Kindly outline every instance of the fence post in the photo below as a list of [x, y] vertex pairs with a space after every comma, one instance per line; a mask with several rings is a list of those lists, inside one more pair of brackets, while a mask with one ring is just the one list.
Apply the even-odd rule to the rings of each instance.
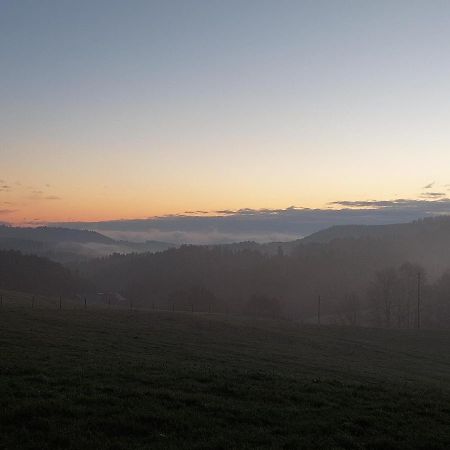
[[84, 298], [84, 307], [86, 310], [87, 306], [87, 301], [85, 296]]
[[59, 299], [59, 310], [63, 309], [62, 308], [62, 296], [60, 296]]
[[192, 303], [191, 308], [191, 312], [194, 313], [194, 306]]
[[421, 299], [421, 274], [422, 273], [418, 272], [417, 285], [417, 329], [420, 329], [421, 322], [420, 321], [420, 315], [421, 311], [420, 307]]
[[32, 299], [32, 309], [34, 309], [35, 301], [35, 297], [33, 294]]
[[318, 299], [318, 315], [317, 317], [318, 321], [318, 325], [321, 325], [321, 297], [319, 294]]

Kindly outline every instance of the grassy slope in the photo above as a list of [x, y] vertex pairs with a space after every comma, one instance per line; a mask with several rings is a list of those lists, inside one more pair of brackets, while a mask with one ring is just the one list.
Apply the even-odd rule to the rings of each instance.
[[410, 332], [361, 329], [301, 327], [291, 323], [192, 314], [106, 310], [64, 310], [10, 306], [0, 308], [0, 449], [75, 448], [79, 449], [210, 448], [424, 448], [450, 448], [450, 333], [433, 331]]

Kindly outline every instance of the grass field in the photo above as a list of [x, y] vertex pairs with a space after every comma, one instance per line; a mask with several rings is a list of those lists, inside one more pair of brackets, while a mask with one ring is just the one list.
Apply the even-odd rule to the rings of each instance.
[[32, 310], [27, 301], [10, 302], [0, 307], [0, 449], [69, 449], [274, 448], [337, 449], [450, 448], [450, 331], [405, 331], [303, 326], [285, 321], [268, 321], [217, 315], [76, 308], [59, 310], [49, 301]]

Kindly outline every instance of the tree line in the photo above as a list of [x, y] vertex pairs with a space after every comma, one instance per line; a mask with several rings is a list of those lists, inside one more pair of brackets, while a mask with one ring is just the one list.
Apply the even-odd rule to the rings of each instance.
[[[245, 314], [269, 317], [281, 317], [310, 322], [318, 322], [319, 308], [322, 323], [342, 323], [352, 325], [409, 328], [416, 326], [419, 313], [423, 326], [450, 326], [450, 274], [445, 269], [450, 267], [450, 262], [440, 258], [439, 265], [433, 264], [432, 251], [427, 256], [424, 250], [431, 241], [425, 236], [416, 244], [423, 258], [408, 258], [415, 255], [405, 250], [407, 242], [394, 238], [382, 238], [336, 239], [329, 243], [299, 244], [286, 255], [281, 247], [278, 252], [269, 254], [244, 246], [184, 246], [158, 253], [120, 254], [65, 266], [36, 256], [21, 254], [15, 251], [0, 251], [0, 288], [27, 292], [58, 295], [98, 293], [117, 293], [132, 303], [134, 307]], [[417, 308], [419, 276], [421, 305]]]
[[318, 297], [322, 298], [322, 322], [389, 327], [412, 327], [416, 320], [415, 302], [417, 289], [417, 275], [421, 273], [424, 324], [438, 322], [441, 326], [445, 321], [437, 309], [450, 302], [450, 281], [447, 300], [445, 275], [433, 283], [423, 267], [413, 262], [405, 263], [403, 247], [388, 240], [370, 239], [343, 239], [329, 243], [300, 245], [286, 256], [282, 250], [271, 256], [252, 249], [230, 249], [226, 247], [186, 246], [155, 254], [115, 255], [81, 264], [77, 269], [99, 289], [119, 292], [139, 307], [154, 305], [159, 308], [203, 311], [230, 312], [315, 321], [317, 317]]
[[10, 290], [47, 295], [74, 295], [80, 291], [93, 289], [93, 285], [91, 285], [86, 280], [82, 280], [77, 274], [60, 264], [45, 258], [34, 255], [26, 255], [14, 250], [0, 250], [0, 289]]

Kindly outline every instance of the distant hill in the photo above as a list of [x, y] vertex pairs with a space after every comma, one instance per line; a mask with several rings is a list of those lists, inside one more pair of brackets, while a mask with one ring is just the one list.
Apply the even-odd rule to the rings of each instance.
[[7, 250], [17, 250], [27, 254], [39, 255], [57, 261], [66, 263], [86, 259], [106, 256], [116, 253], [137, 253], [162, 251], [175, 246], [169, 243], [156, 241], [150, 241], [139, 243], [124, 241], [117, 241], [102, 234], [94, 231], [73, 229], [58, 227], [14, 227], [1, 225], [0, 230], [0, 249]]
[[[360, 265], [366, 265], [370, 258], [370, 252], [376, 251], [383, 260], [385, 266], [398, 264], [402, 259], [417, 262], [423, 265], [432, 277], [437, 276], [444, 271], [450, 270], [450, 217], [445, 216], [421, 219], [410, 223], [386, 225], [358, 225], [336, 226], [320, 231], [294, 243], [290, 243], [295, 254], [300, 254], [304, 253], [303, 247], [309, 247], [313, 245], [320, 245], [324, 248], [333, 249], [339, 248], [341, 252], [353, 252], [356, 248], [360, 249], [358, 254], [352, 255], [356, 260], [360, 260]], [[366, 248], [366, 254], [361, 250]]]
[[310, 244], [328, 244], [336, 240], [363, 239], [394, 239], [404, 241], [410, 240], [414, 241], [422, 237], [429, 238], [450, 243], [450, 217], [446, 216], [435, 217], [420, 219], [416, 221], [408, 223], [381, 225], [342, 225], [332, 226], [314, 233], [303, 238], [290, 241], [279, 242], [259, 243], [252, 241], [246, 241], [227, 244], [213, 245], [208, 247], [220, 247], [228, 250], [232, 252], [239, 252], [245, 250], [257, 251], [270, 256], [279, 254], [290, 255], [300, 246]]
[[450, 230], [450, 221], [446, 219], [427, 219], [411, 223], [386, 225], [346, 225], [334, 226], [314, 233], [298, 241], [299, 244], [320, 243], [328, 243], [336, 239], [380, 238], [400, 236], [405, 237], [406, 235], [411, 236], [420, 232], [430, 231], [431, 228], [436, 229], [441, 229], [446, 227]]
[[[299, 245], [312, 244], [325, 244], [330, 243], [336, 240], [349, 239], [398, 239], [402, 240], [409, 239], [415, 240], [421, 236], [434, 236], [435, 239], [443, 239], [450, 238], [450, 217], [446, 216], [435, 217], [420, 219], [413, 222], [396, 224], [380, 225], [338, 225], [327, 228], [314, 233], [303, 238], [287, 242], [272, 242], [265, 244], [250, 243], [253, 249], [258, 248], [265, 253], [273, 255], [280, 251], [290, 255]], [[250, 247], [249, 243], [246, 244]]]
[[0, 239], [12, 239], [52, 243], [66, 242], [89, 243], [112, 244], [114, 240], [99, 233], [87, 230], [79, 230], [56, 227], [22, 227], [0, 226]]

